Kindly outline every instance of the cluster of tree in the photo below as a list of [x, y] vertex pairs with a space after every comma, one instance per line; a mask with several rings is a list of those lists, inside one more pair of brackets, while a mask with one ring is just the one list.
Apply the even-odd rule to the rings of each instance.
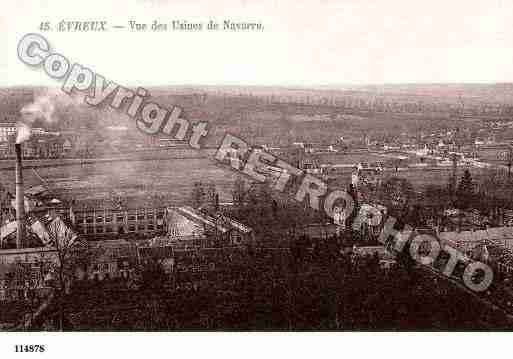
[[204, 184], [201, 182], [195, 182], [192, 189], [190, 202], [194, 208], [203, 208], [216, 213], [219, 209], [219, 195], [213, 183]]
[[472, 296], [446, 283], [442, 283], [415, 267], [400, 260], [395, 267], [383, 271], [376, 255], [362, 256], [342, 252], [323, 243], [320, 248], [303, 257], [286, 250], [275, 253], [256, 250], [245, 257], [243, 266], [228, 266], [227, 270], [231, 272], [231, 279], [215, 279], [189, 286], [183, 285], [168, 287], [161, 285], [167, 274], [153, 261], [143, 271], [141, 286], [133, 291], [111, 291], [92, 287], [87, 290], [71, 293], [66, 300], [67, 310], [77, 330], [204, 330], [419, 330], [476, 329], [502, 329], [507, 325], [504, 319], [487, 316], [486, 308]]
[[[439, 220], [444, 221], [446, 209], [455, 208], [463, 211], [478, 210], [482, 215], [490, 216], [493, 223], [499, 223], [499, 215], [506, 209], [511, 208], [511, 199], [513, 199], [513, 187], [504, 172], [488, 171], [475, 180], [467, 168], [460, 179], [449, 178], [447, 184], [430, 184], [421, 189], [415, 189], [407, 179], [394, 176], [387, 179], [371, 190], [371, 200], [377, 200], [387, 207], [388, 213], [397, 218], [404, 218], [411, 226], [424, 226], [431, 222]], [[369, 191], [369, 185], [364, 190]]]
[[308, 204], [308, 199], [303, 202], [297, 202], [291, 193], [279, 193], [272, 190], [268, 183], [254, 183], [248, 184], [240, 179], [235, 181], [232, 194], [233, 202], [233, 208], [229, 211], [229, 215], [252, 227], [258, 238], [265, 239], [273, 239], [285, 240], [288, 234], [292, 234], [301, 233], [304, 227], [312, 223], [321, 224], [329, 223], [331, 220], [324, 211], [319, 211], [311, 209]]

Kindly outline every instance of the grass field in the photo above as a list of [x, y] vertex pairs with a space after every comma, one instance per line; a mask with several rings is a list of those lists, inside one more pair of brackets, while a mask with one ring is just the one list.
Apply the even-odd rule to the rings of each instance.
[[330, 153], [314, 154], [316, 160], [323, 164], [352, 164], [360, 162], [366, 162], [370, 163], [375, 162], [384, 162], [391, 159], [391, 157], [381, 156], [377, 154], [364, 152], [361, 153], [355, 152], [351, 153]]
[[[145, 202], [151, 194], [162, 194], [168, 203], [180, 205], [190, 201], [193, 184], [198, 181], [215, 184], [216, 188], [219, 193], [221, 202], [231, 201], [233, 184], [237, 177], [248, 178], [224, 166], [219, 165], [214, 158], [214, 150], [202, 151], [185, 150], [179, 153], [169, 150], [167, 156], [163, 153], [158, 154], [157, 159], [133, 158], [116, 161], [80, 164], [80, 161], [62, 166], [52, 167], [43, 167], [35, 169], [28, 168], [24, 169], [24, 178], [26, 187], [42, 184], [46, 184], [57, 198], [69, 200], [74, 199], [80, 202], [103, 199], [113, 193], [132, 200], [133, 206]], [[451, 167], [440, 167], [435, 169], [410, 169], [402, 168], [397, 172], [388, 169], [383, 177], [395, 176], [407, 178], [418, 191], [428, 184], [446, 185], [452, 173]], [[346, 155], [336, 154], [327, 159], [337, 163], [353, 163], [357, 161], [371, 162], [384, 159], [374, 154], [357, 153]], [[0, 182], [14, 194], [14, 179], [13, 160], [0, 162]], [[351, 169], [347, 168], [347, 173], [341, 173], [336, 182], [341, 188], [346, 188], [351, 179]], [[470, 168], [472, 176], [477, 179], [486, 170], [474, 168]], [[32, 161], [25, 161], [24, 166], [47, 164], [52, 162]], [[463, 174], [464, 168], [459, 167], [457, 175], [459, 179]], [[71, 160], [51, 160], [62, 164]]]
[[[214, 183], [219, 193], [221, 201], [231, 200], [231, 193], [232, 185], [238, 174], [218, 165], [213, 157], [213, 152], [198, 154], [191, 150], [189, 154], [182, 154], [185, 158], [178, 158], [174, 152], [168, 158], [161, 156], [156, 160], [142, 159], [136, 159], [82, 164], [78, 163], [52, 167], [43, 167], [36, 170], [28, 168], [24, 169], [24, 180], [27, 187], [41, 184], [45, 182], [55, 195], [60, 198], [84, 201], [103, 198], [113, 191], [124, 197], [137, 198], [144, 198], [149, 194], [158, 193], [164, 195], [171, 203], [182, 204], [189, 200], [193, 183], [199, 181], [206, 183]], [[13, 164], [13, 160], [0, 162], [0, 169], [5, 168], [0, 173], [0, 182], [12, 191], [14, 190], [14, 171], [10, 168]], [[25, 166], [33, 165], [42, 162], [36, 161], [24, 161]]]

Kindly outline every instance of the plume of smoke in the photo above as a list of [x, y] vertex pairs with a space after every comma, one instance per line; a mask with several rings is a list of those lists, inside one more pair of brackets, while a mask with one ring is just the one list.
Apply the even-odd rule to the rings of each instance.
[[32, 124], [38, 119], [42, 120], [46, 123], [50, 123], [54, 122], [54, 118], [55, 104], [50, 96], [44, 95], [46, 96], [39, 96], [31, 103], [24, 106], [21, 110], [21, 118], [17, 124], [17, 134], [16, 143], [22, 143], [28, 140], [31, 135]]
[[[109, 107], [91, 107], [84, 102], [84, 94], [77, 94], [69, 95], [64, 93], [58, 88], [48, 88], [38, 88], [34, 89], [34, 101], [23, 106], [20, 112], [21, 116], [18, 122], [18, 130], [17, 143], [21, 143], [27, 141], [30, 137], [32, 128], [35, 121], [41, 121], [46, 125], [59, 124], [60, 128], [69, 131], [81, 132], [81, 128], [95, 129], [109, 137], [109, 133], [113, 132], [108, 127], [130, 127], [130, 132], [135, 131], [135, 123], [132, 127], [131, 121], [123, 115], [120, 115], [118, 111]], [[111, 136], [120, 137], [120, 132], [115, 135], [111, 133]]]
[[55, 88], [41, 88], [34, 91], [35, 100], [31, 103], [24, 105], [20, 111], [21, 117], [17, 124], [18, 130], [16, 142], [20, 143], [24, 142], [30, 138], [31, 130], [32, 126], [36, 120], [40, 120], [47, 124], [52, 124], [58, 122], [58, 116], [56, 116], [56, 110], [59, 108], [64, 108], [69, 106], [76, 107], [83, 105], [83, 101], [79, 98], [62, 94], [62, 92]]
[[34, 102], [26, 105], [21, 109], [22, 118], [26, 123], [31, 124], [37, 119], [41, 119], [47, 123], [51, 123], [54, 122], [53, 115], [55, 110], [55, 106], [53, 100], [48, 96], [41, 96], [36, 98]]
[[21, 121], [17, 123], [17, 131], [16, 144], [20, 144], [30, 139], [31, 133], [31, 126], [28, 124]]

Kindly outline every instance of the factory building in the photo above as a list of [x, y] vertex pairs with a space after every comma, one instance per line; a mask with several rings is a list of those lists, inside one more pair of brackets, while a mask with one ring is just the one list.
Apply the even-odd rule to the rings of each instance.
[[153, 236], [164, 231], [164, 219], [166, 208], [143, 208], [121, 209], [78, 209], [70, 208], [70, 219], [72, 224], [79, 234], [89, 239], [105, 239], [116, 236], [133, 234]]
[[230, 218], [220, 215], [213, 216], [196, 210], [191, 207], [170, 207], [166, 208], [142, 208], [120, 209], [79, 209], [71, 208], [69, 217], [72, 224], [79, 234], [87, 239], [96, 240], [134, 236], [145, 237], [163, 236], [176, 241], [192, 241], [207, 237], [222, 239], [225, 244], [236, 245], [247, 243], [252, 239], [253, 233], [250, 228]]
[[186, 206], [182, 207], [171, 207], [166, 209], [166, 230], [168, 238], [180, 241], [210, 239], [221, 241], [216, 245], [226, 246], [249, 245], [253, 240], [253, 233], [252, 229], [226, 216], [219, 214], [214, 215], [202, 212], [191, 207]]
[[[24, 142], [23, 151], [23, 158], [58, 158], [63, 156], [64, 152], [64, 146], [65, 139], [57, 133], [51, 133], [47, 132], [42, 129], [37, 129], [32, 129], [32, 134], [29, 140]], [[7, 158], [14, 157], [15, 151], [15, 135], [11, 134], [7, 139], [7, 146], [3, 147], [4, 151], [0, 154]]]
[[16, 135], [17, 131], [17, 127], [15, 122], [3, 122], [5, 123], [0, 123], [0, 142], [7, 142], [9, 137], [12, 136]]

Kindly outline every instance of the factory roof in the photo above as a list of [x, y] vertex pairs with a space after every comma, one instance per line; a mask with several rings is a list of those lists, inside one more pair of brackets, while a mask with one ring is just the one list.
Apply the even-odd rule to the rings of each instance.
[[[251, 228], [233, 219], [223, 215], [212, 216], [194, 209], [191, 207], [186, 206], [182, 207], [174, 207], [168, 208], [168, 213], [176, 216], [177, 214], [181, 217], [181, 221], [175, 220], [176, 224], [175, 225], [179, 231], [181, 227], [183, 232], [190, 232], [199, 226], [202, 227], [206, 227], [215, 228], [222, 233], [226, 233], [233, 230], [247, 234], [251, 232]], [[185, 227], [191, 227], [186, 231], [184, 231]]]

